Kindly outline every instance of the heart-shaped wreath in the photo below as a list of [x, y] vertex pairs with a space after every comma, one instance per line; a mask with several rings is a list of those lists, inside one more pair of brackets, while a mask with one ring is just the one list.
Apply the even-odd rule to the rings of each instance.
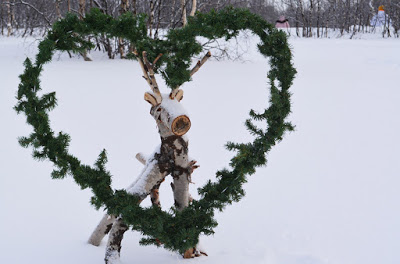
[[[293, 130], [293, 126], [285, 120], [290, 112], [290, 95], [289, 90], [296, 72], [291, 62], [292, 57], [285, 33], [276, 29], [260, 17], [244, 9], [227, 8], [219, 12], [199, 13], [189, 19], [188, 24], [182, 28], [170, 30], [163, 39], [153, 39], [147, 36], [145, 15], [134, 16], [128, 13], [115, 19], [94, 8], [83, 20], [71, 14], [56, 22], [45, 38], [39, 45], [39, 50], [34, 65], [28, 57], [24, 62], [25, 70], [20, 77], [21, 82], [18, 89], [16, 111], [25, 113], [28, 123], [33, 126], [33, 132], [27, 137], [20, 138], [19, 142], [24, 147], [33, 146], [33, 158], [51, 160], [56, 168], [52, 173], [52, 178], [64, 178], [69, 173], [82, 189], [89, 188], [93, 191], [92, 203], [96, 208], [105, 207], [109, 215], [120, 216], [127, 227], [140, 232], [145, 236], [140, 243], [146, 245], [153, 244], [158, 246], [162, 243], [165, 248], [182, 253], [196, 245], [200, 234], [211, 235], [217, 224], [214, 218], [214, 209], [222, 211], [226, 205], [239, 200], [245, 195], [241, 185], [247, 181], [246, 176], [254, 173], [256, 168], [266, 164], [266, 154], [283, 136], [285, 132]], [[202, 45], [195, 40], [199, 36], [209, 39], [224, 38], [228, 40], [238, 35], [241, 30], [249, 30], [260, 37], [261, 42], [258, 46], [260, 53], [269, 58], [270, 68], [268, 74], [270, 90], [269, 107], [260, 113], [250, 110], [250, 117], [245, 124], [250, 133], [256, 137], [252, 143], [227, 143], [226, 148], [237, 152], [230, 162], [230, 169], [224, 169], [216, 172], [217, 182], [209, 182], [198, 190], [201, 199], [192, 201], [184, 210], [173, 210], [171, 214], [155, 206], [144, 208], [139, 205], [140, 198], [123, 190], [113, 190], [111, 186], [111, 174], [104, 168], [107, 161], [106, 150], [102, 151], [93, 167], [82, 164], [80, 160], [68, 152], [70, 136], [62, 132], [57, 133], [51, 130], [48, 113], [58, 104], [54, 92], [39, 96], [40, 86], [40, 75], [44, 64], [50, 62], [55, 51], [70, 51], [78, 53], [93, 48], [93, 44], [87, 40], [88, 36], [106, 35], [126, 39], [141, 54], [145, 51], [149, 60], [156, 61], [155, 72], [161, 74], [168, 86], [173, 90], [189, 80], [191, 59], [202, 51]], [[266, 129], [259, 128], [253, 124], [253, 120], [264, 121], [268, 124]]]

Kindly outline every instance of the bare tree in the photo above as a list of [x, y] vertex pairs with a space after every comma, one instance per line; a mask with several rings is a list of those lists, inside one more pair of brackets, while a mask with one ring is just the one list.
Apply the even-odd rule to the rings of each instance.
[[184, 27], [187, 23], [186, 5], [186, 0], [181, 0], [181, 5], [182, 19], [182, 23]]
[[11, 8], [11, 4], [10, 2], [6, 2], [7, 12], [8, 21], [7, 22], [7, 36], [9, 37], [12, 33], [12, 17]]

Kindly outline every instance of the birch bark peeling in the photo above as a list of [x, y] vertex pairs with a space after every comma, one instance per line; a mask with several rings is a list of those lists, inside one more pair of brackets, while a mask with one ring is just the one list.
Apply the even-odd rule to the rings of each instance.
[[152, 204], [153, 205], [158, 207], [161, 208], [160, 198], [159, 194], [159, 190], [161, 183], [157, 184], [159, 185], [154, 186], [150, 193], [150, 197]]

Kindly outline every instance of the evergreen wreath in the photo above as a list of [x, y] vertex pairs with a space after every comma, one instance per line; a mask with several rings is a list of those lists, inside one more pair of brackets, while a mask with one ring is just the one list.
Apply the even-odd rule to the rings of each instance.
[[[49, 160], [54, 164], [55, 168], [51, 175], [55, 180], [71, 175], [82, 189], [91, 188], [93, 195], [91, 202], [97, 209], [104, 207], [109, 214], [122, 216], [125, 222], [131, 229], [141, 232], [144, 236], [140, 243], [144, 245], [159, 245], [160, 240], [166, 249], [182, 253], [196, 245], [200, 234], [209, 235], [214, 233], [213, 229], [218, 225], [213, 215], [215, 209], [222, 211], [226, 205], [239, 201], [246, 194], [241, 185], [247, 181], [247, 176], [255, 173], [256, 168], [267, 164], [266, 155], [275, 144], [281, 140], [285, 132], [294, 130], [293, 126], [285, 120], [290, 112], [291, 103], [289, 89], [296, 73], [291, 61], [292, 57], [285, 33], [276, 29], [260, 17], [244, 9], [226, 8], [219, 12], [197, 13], [195, 17], [189, 18], [188, 24], [184, 28], [169, 30], [164, 39], [153, 39], [147, 36], [145, 15], [134, 16], [128, 12], [115, 19], [93, 8], [83, 20], [71, 14], [56, 22], [45, 38], [39, 45], [39, 51], [34, 64], [28, 57], [24, 63], [25, 69], [20, 79], [15, 110], [19, 113], [25, 113], [28, 123], [33, 126], [33, 132], [27, 137], [21, 137], [18, 142], [24, 147], [32, 146], [34, 159]], [[144, 208], [138, 204], [138, 198], [129, 194], [124, 190], [114, 190], [111, 186], [111, 175], [106, 169], [107, 155], [104, 149], [93, 166], [85, 165], [68, 151], [70, 136], [63, 132], [56, 132], [51, 129], [48, 112], [57, 106], [56, 92], [40, 95], [40, 77], [44, 64], [50, 62], [55, 51], [69, 51], [77, 53], [93, 48], [93, 44], [87, 40], [87, 36], [97, 36], [105, 33], [110, 37], [122, 38], [132, 43], [139, 53], [146, 50], [150, 61], [154, 60], [160, 53], [164, 54], [157, 62], [157, 68], [168, 86], [173, 89], [190, 80], [190, 66], [192, 57], [202, 52], [202, 47], [196, 40], [197, 35], [210, 39], [224, 38], [228, 40], [238, 35], [241, 30], [250, 30], [260, 38], [261, 42], [258, 46], [260, 53], [269, 58], [270, 68], [268, 75], [270, 90], [269, 107], [260, 113], [250, 110], [250, 117], [245, 123], [248, 130], [255, 137], [252, 143], [227, 143], [226, 148], [237, 153], [230, 161], [230, 167], [216, 172], [217, 182], [208, 181], [206, 185], [198, 189], [200, 199], [192, 203], [182, 211], [173, 210], [169, 213], [155, 206]], [[253, 124], [253, 120], [266, 122], [268, 129], [262, 129]]]

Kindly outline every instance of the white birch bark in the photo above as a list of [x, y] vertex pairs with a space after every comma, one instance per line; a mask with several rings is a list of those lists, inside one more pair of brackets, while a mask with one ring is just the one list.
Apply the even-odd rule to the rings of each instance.
[[[144, 169], [136, 181], [127, 188], [127, 192], [140, 198], [140, 201], [144, 200], [151, 193], [152, 202], [157, 206], [160, 206], [158, 195], [158, 189], [168, 172], [168, 167], [165, 163], [163, 157], [165, 156], [160, 153], [155, 153], [153, 157], [147, 161]], [[105, 258], [105, 263], [109, 264], [118, 263], [120, 252], [122, 239], [124, 234], [128, 228], [123, 222], [122, 218], [118, 217], [112, 226], [107, 244]], [[101, 229], [102, 231], [104, 228], [104, 223]]]
[[154, 20], [154, 13], [155, 5], [154, 0], [150, 0], [150, 8], [149, 25], [149, 36], [152, 37], [153, 24]]
[[111, 215], [105, 214], [104, 216], [96, 228], [93, 232], [88, 241], [88, 243], [93, 245], [95, 246], [99, 246], [101, 242], [104, 237], [110, 230], [115, 220], [115, 217]]
[[61, 19], [62, 17], [60, 9], [60, 4], [61, 0], [56, 0], [55, 2], [55, 6], [56, 12], [58, 19]]
[[182, 21], [184, 27], [187, 23], [186, 6], [186, 0], [181, 0], [181, 5], [182, 17]]
[[8, 16], [7, 25], [7, 37], [9, 37], [12, 33], [12, 19], [11, 6], [10, 2], [8, 2], [6, 3], [7, 11], [7, 18]]
[[128, 226], [124, 224], [122, 219], [119, 217], [114, 223], [110, 232], [110, 234], [106, 249], [105, 258], [105, 263], [108, 264], [115, 264], [119, 263], [120, 254], [121, 246], [121, 242], [123, 238], [124, 233], [128, 230]]
[[[129, 8], [129, 1], [127, 0], [121, 0], [120, 9], [120, 15], [121, 15], [127, 12]], [[124, 39], [120, 38], [118, 40], [118, 47], [121, 59], [125, 58], [125, 53], [123, 40]]]
[[[194, 169], [198, 167], [195, 161], [190, 161], [188, 154], [188, 140], [183, 136], [190, 128], [190, 120], [184, 109], [179, 103], [183, 96], [183, 91], [176, 90], [167, 95], [160, 94], [157, 83], [154, 76], [153, 65], [148, 61], [146, 52], [143, 52], [143, 62], [135, 50], [137, 57], [145, 78], [151, 88], [153, 93], [146, 92], [144, 99], [149, 102], [152, 106], [150, 113], [156, 121], [161, 139], [161, 145], [150, 158], [146, 160], [142, 154], [138, 153], [135, 157], [146, 166], [134, 183], [127, 188], [127, 192], [138, 197], [140, 202], [149, 195], [154, 206], [160, 206], [159, 195], [159, 187], [167, 175], [171, 174], [174, 178], [173, 189], [176, 209], [181, 211], [188, 206], [191, 198], [189, 191], [189, 185], [191, 182], [191, 175]], [[121, 247], [121, 243], [124, 233], [128, 230], [128, 226], [124, 223], [122, 217], [117, 217], [112, 226], [109, 237], [106, 249], [105, 260], [106, 264], [113, 264], [119, 261]], [[105, 215], [93, 233], [88, 242], [94, 245], [99, 245], [102, 239], [108, 231], [112, 216]], [[183, 257], [188, 258], [200, 255], [195, 247], [186, 251]], [[209, 52], [197, 65], [191, 72], [195, 73], [210, 55]], [[161, 55], [159, 55], [153, 63], [154, 65]]]
[[197, 0], [192, 0], [192, 8], [190, 14], [190, 16], [194, 16], [197, 9]]

